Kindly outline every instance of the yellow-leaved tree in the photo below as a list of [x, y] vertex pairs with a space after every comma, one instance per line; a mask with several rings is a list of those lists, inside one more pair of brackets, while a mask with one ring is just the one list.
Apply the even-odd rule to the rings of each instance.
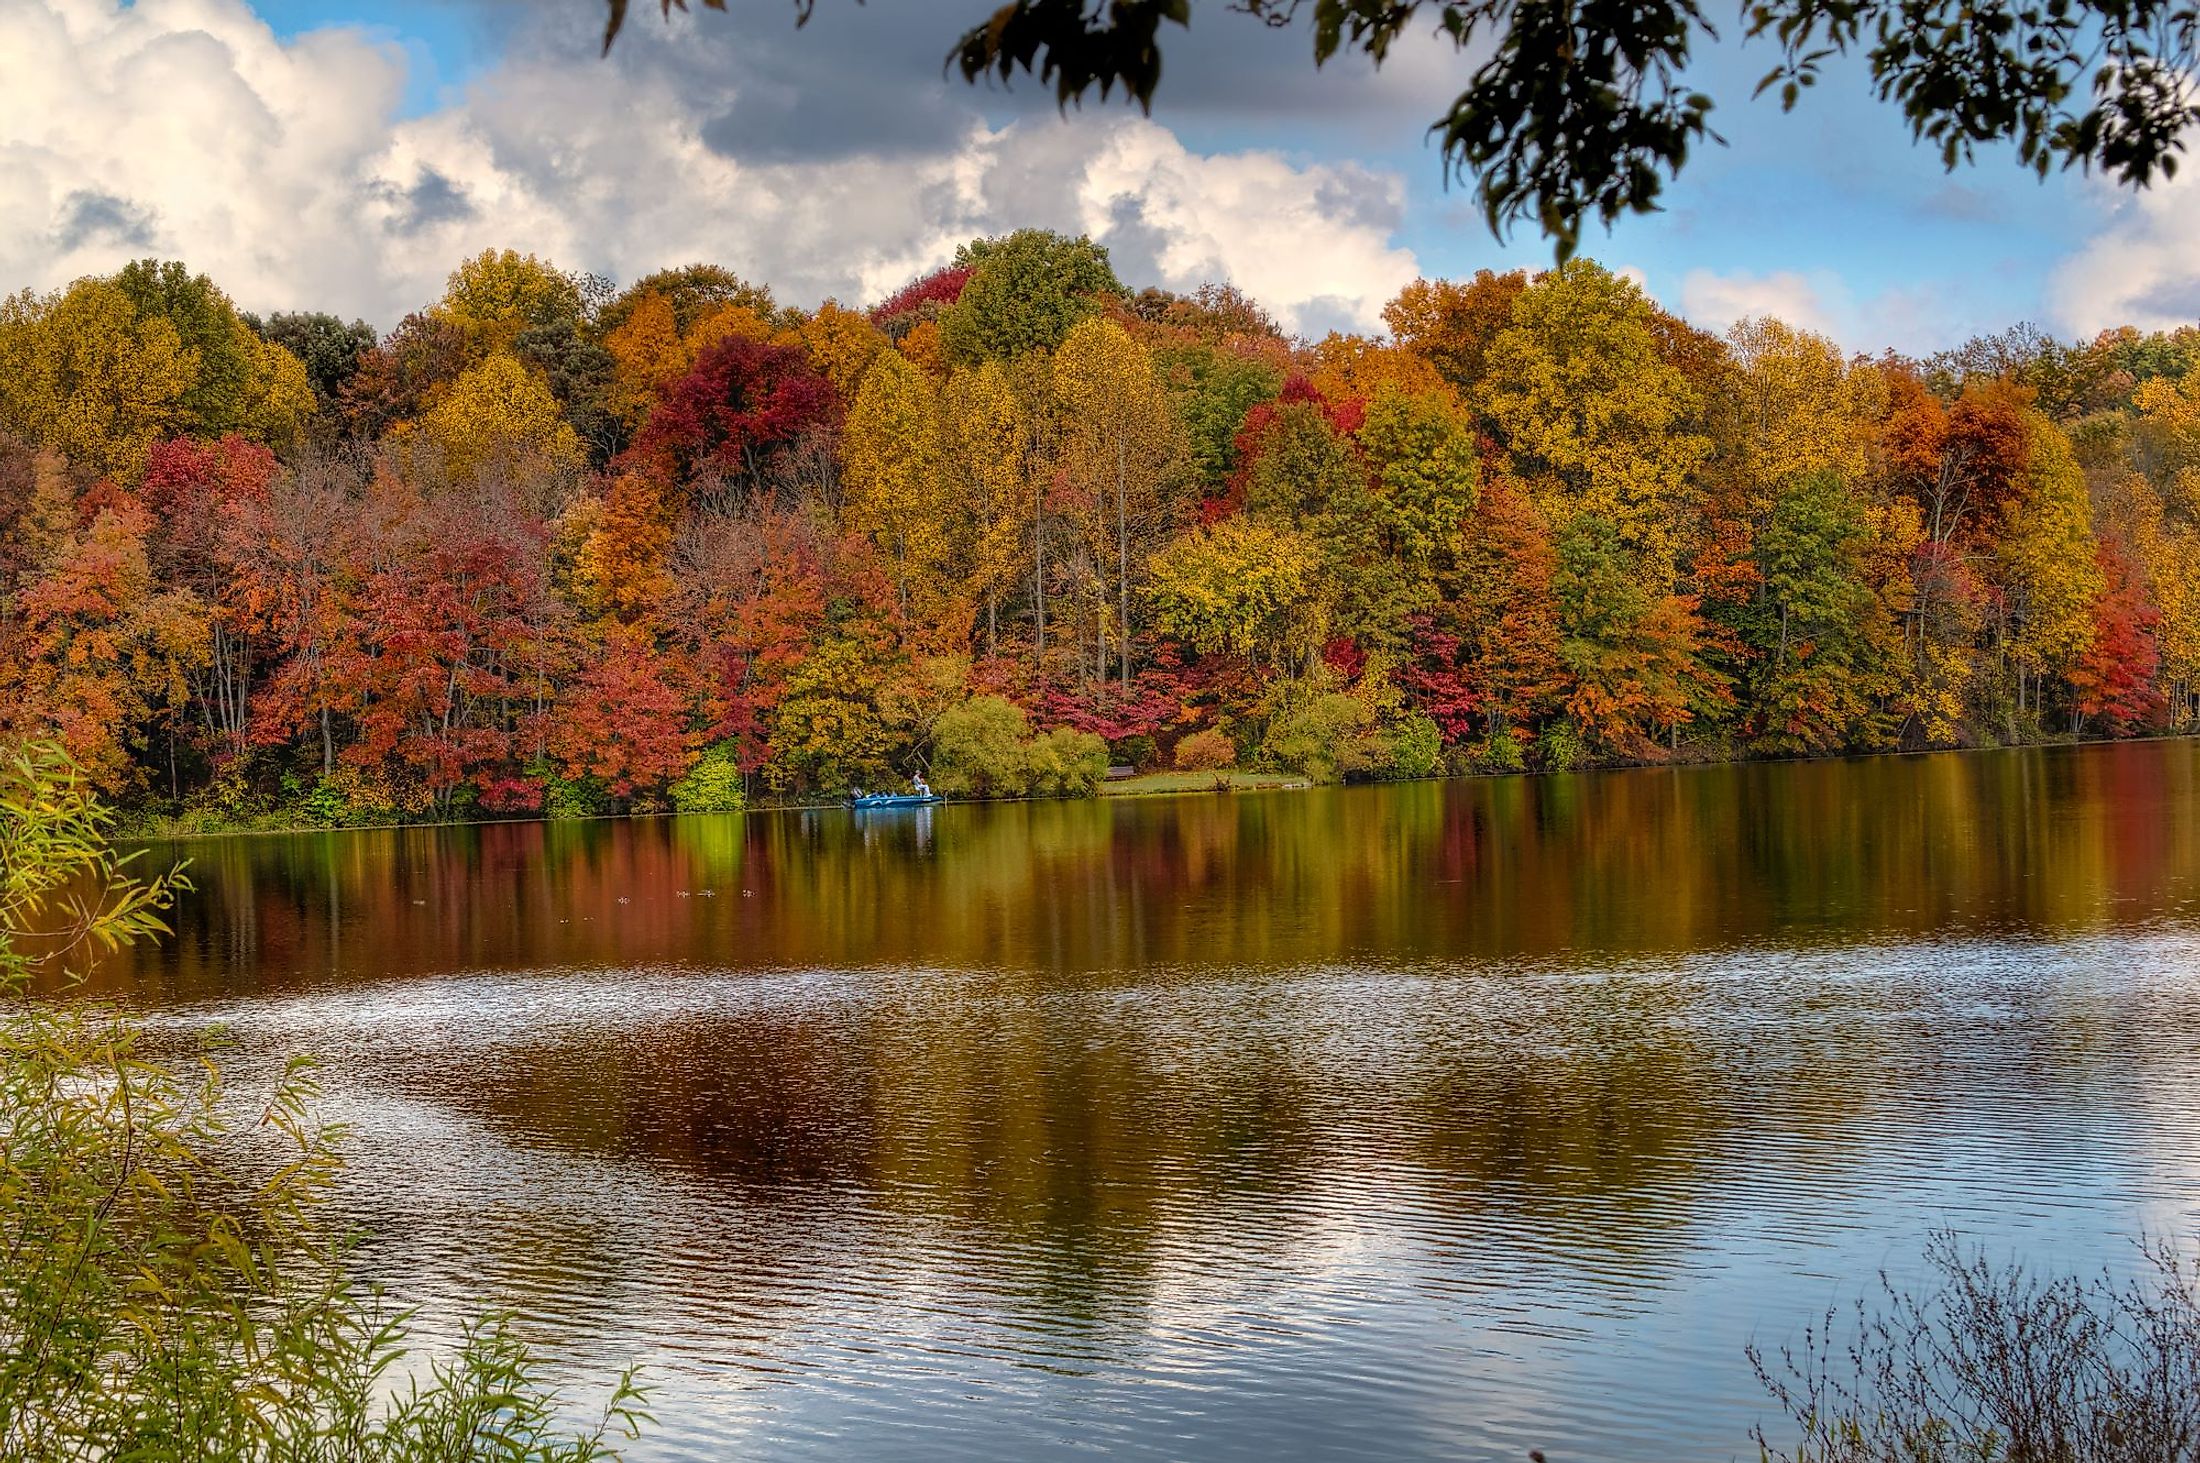
[[315, 400], [303, 363], [286, 349], [259, 336], [205, 275], [192, 275], [181, 263], [143, 260], [110, 277], [85, 279], [46, 297], [23, 292], [0, 304], [0, 427], [62, 455], [78, 468], [128, 483], [143, 469], [152, 444], [166, 436], [185, 433], [209, 437], [235, 433], [279, 447], [292, 441], [314, 410]]
[[1696, 428], [1700, 404], [1685, 375], [1662, 355], [1653, 306], [1634, 283], [1588, 261], [1574, 260], [1541, 277], [1517, 298], [1510, 326], [1491, 343], [1485, 362], [1484, 401], [1520, 480], [1534, 486], [1556, 524], [1584, 514], [1611, 522], [1657, 591], [1670, 587], [1695, 473], [1710, 453], [1712, 443]]
[[2132, 438], [2137, 467], [2118, 496], [2124, 530], [2139, 558], [2162, 619], [2158, 628], [2163, 683], [2170, 695], [2172, 725], [2189, 725], [2200, 712], [2200, 383], [2189, 377], [2179, 383], [2159, 377], [2142, 384], [2134, 399], [2140, 413]]
[[475, 360], [512, 348], [519, 335], [528, 330], [579, 319], [583, 312], [583, 296], [575, 278], [533, 255], [506, 249], [488, 249], [462, 263], [448, 278], [445, 294], [437, 309], [466, 334]]
[[750, 305], [737, 303], [725, 306], [698, 320], [683, 337], [690, 363], [705, 350], [725, 340], [737, 338], [791, 345], [799, 343], [791, 332], [783, 331], [768, 317]]
[[316, 407], [303, 364], [287, 350], [263, 338], [236, 310], [232, 301], [206, 274], [194, 274], [182, 262], [146, 259], [130, 262], [110, 282], [132, 301], [141, 325], [164, 319], [196, 366], [181, 400], [179, 430], [210, 438], [235, 433], [279, 446], [290, 442]]
[[999, 363], [991, 360], [953, 373], [941, 392], [941, 440], [944, 469], [954, 500], [974, 521], [971, 549], [973, 589], [984, 597], [988, 656], [998, 653], [1000, 604], [1010, 587], [1021, 577], [1028, 559], [1029, 479], [1028, 433], [1018, 395]]
[[580, 440], [545, 383], [513, 356], [499, 351], [464, 373], [420, 421], [421, 431], [439, 452], [444, 470], [456, 481], [471, 481], [493, 467], [529, 464], [560, 470], [578, 469], [586, 456]]
[[1319, 548], [1298, 530], [1270, 520], [1242, 514], [1196, 529], [1172, 541], [1150, 559], [1148, 595], [1159, 628], [1203, 655], [1233, 655], [1274, 673], [1284, 673], [1313, 660], [1327, 634], [1326, 601], [1319, 580], [1322, 560]]
[[606, 335], [603, 345], [614, 361], [612, 380], [606, 392], [606, 409], [630, 431], [638, 430], [656, 401], [661, 388], [684, 373], [692, 363], [692, 353], [681, 336], [672, 306], [662, 295], [649, 291], [636, 302], [624, 322]]
[[0, 426], [97, 474], [129, 479], [141, 471], [153, 443], [185, 425], [184, 399], [198, 378], [198, 353], [184, 347], [174, 326], [161, 317], [141, 319], [136, 303], [114, 282], [92, 279], [43, 298], [25, 290], [0, 305]]
[[1133, 632], [1133, 571], [1153, 542], [1176, 525], [1181, 493], [1189, 478], [1189, 445], [1174, 405], [1155, 372], [1150, 352], [1110, 320], [1094, 317], [1070, 328], [1053, 359], [1052, 389], [1061, 425], [1056, 446], [1058, 473], [1094, 561], [1112, 569], [1116, 606], [1113, 638], [1121, 684], [1129, 687]]
[[304, 363], [284, 347], [258, 337], [246, 328], [240, 347], [250, 353], [247, 374], [240, 396], [239, 428], [247, 434], [279, 447], [292, 441], [316, 410], [316, 399]]
[[823, 375], [830, 381], [844, 402], [853, 400], [874, 360], [889, 347], [887, 339], [863, 313], [845, 308], [829, 299], [797, 326], [796, 333]]
[[2200, 712], [2200, 525], [2175, 519], [2163, 512], [2159, 498], [2149, 493], [2135, 494], [2145, 504], [2126, 528], [2128, 540], [2139, 559], [2161, 618], [2157, 631], [2163, 683], [2171, 698], [2171, 725], [2189, 726]]
[[856, 392], [844, 430], [845, 525], [877, 546], [892, 577], [903, 615], [935, 610], [943, 588], [939, 579], [955, 549], [955, 526], [963, 517], [950, 505], [942, 458], [938, 405], [932, 383], [905, 358], [891, 351], [878, 354]]
[[2017, 712], [2037, 707], [2041, 678], [2065, 675], [2090, 648], [2094, 632], [2092, 609], [2106, 585], [2097, 557], [2091, 506], [2084, 475], [2064, 434], [2044, 414], [2028, 413], [2029, 462], [2006, 506], [2000, 556], [2010, 622], [2009, 647], [2016, 672]]
[[1862, 482], [1868, 470], [1873, 424], [1877, 419], [1875, 381], [1870, 370], [1852, 371], [1840, 348], [1831, 340], [1770, 317], [1759, 317], [1738, 322], [1726, 336], [1735, 367], [1728, 409], [1733, 415], [1733, 470], [1742, 473], [1750, 506], [1761, 518], [1783, 486], [1829, 470], [1845, 482]]

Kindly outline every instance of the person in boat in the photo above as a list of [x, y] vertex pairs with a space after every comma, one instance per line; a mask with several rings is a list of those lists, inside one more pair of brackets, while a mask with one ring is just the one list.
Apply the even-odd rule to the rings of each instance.
[[932, 791], [922, 775], [918, 773], [912, 780], [916, 795], [923, 797], [928, 797], [932, 796]]

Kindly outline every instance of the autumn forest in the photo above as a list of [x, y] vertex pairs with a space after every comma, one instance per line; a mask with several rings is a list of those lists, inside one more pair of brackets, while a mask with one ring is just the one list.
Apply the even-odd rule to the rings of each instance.
[[1238, 291], [1129, 289], [1091, 241], [1031, 230], [979, 242], [876, 304], [792, 309], [724, 267], [695, 264], [618, 286], [507, 250], [460, 263], [443, 295], [383, 334], [325, 313], [248, 314], [186, 265], [147, 261], [0, 309], [0, 733], [58, 736], [107, 793], [143, 813], [213, 827], [737, 807], [931, 779], [956, 795], [1082, 794], [1108, 769], [1268, 768], [1318, 781], [1991, 744], [2193, 729], [2200, 692], [2200, 329], [2063, 344], [2022, 327], [1927, 360], [1860, 355], [1770, 318], [1707, 334], [1595, 263], [1410, 285], [1384, 310], [1387, 334], [1295, 338]]

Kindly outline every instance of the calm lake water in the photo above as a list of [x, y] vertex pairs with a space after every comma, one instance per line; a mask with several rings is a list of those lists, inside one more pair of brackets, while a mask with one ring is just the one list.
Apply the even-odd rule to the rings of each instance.
[[178, 845], [198, 882], [167, 948], [104, 967], [96, 983], [178, 1031], [228, 1027], [247, 1075], [302, 1049], [325, 1055], [326, 1112], [356, 1129], [342, 1203], [373, 1234], [363, 1262], [441, 1334], [482, 1304], [514, 1306], [584, 1407], [626, 1361], [645, 1367], [659, 1420], [639, 1459], [1384, 1459], [1719, 1460], [1754, 1455], [1747, 1428], [1763, 1409], [1742, 1345], [1783, 1340], [1886, 1268], [1907, 1275], [1937, 1226], [2061, 1268], [2130, 1267], [2135, 1237], [2200, 1230], [2200, 745], [2159, 744], [870, 815], [831, 812], [230, 839]]

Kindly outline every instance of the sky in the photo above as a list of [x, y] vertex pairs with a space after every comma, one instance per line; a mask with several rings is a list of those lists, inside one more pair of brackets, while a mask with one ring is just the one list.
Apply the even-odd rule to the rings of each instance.
[[[1403, 46], [1379, 72], [1358, 58], [1314, 70], [1306, 28], [1273, 31], [1203, 0], [1188, 31], [1170, 34], [1154, 113], [1098, 103], [1062, 116], [1035, 84], [972, 88], [942, 73], [949, 42], [996, 0], [825, 0], [798, 31], [791, 0], [731, 0], [732, 14], [659, 15], [641, 0], [610, 58], [600, 57], [601, 0], [0, 0], [0, 288], [50, 289], [143, 255], [180, 258], [212, 276], [248, 310], [327, 309], [385, 328], [438, 295], [452, 265], [486, 247], [512, 247], [625, 282], [657, 268], [707, 259], [770, 285], [784, 302], [871, 304], [972, 237], [1032, 224], [1095, 235], [1131, 286], [1234, 282], [1298, 332], [1380, 328], [1379, 308], [1409, 279], [1550, 263], [1540, 235], [1495, 240], [1425, 137], [1467, 70], [1434, 36]], [[1836, 69], [1794, 114], [1748, 95], [1769, 61], [1763, 51], [1724, 44], [1701, 58], [1693, 80], [1720, 102], [1712, 122], [1728, 144], [1703, 148], [1667, 192], [1667, 209], [1588, 236], [1582, 248], [1703, 327], [1770, 312], [1862, 351], [1929, 352], [2025, 320], [2068, 338], [2127, 323], [2155, 329], [2200, 318], [2200, 171], [2139, 194], [2071, 173], [2041, 181], [2000, 150], [1951, 176], [1871, 94], [1861, 68]]]

